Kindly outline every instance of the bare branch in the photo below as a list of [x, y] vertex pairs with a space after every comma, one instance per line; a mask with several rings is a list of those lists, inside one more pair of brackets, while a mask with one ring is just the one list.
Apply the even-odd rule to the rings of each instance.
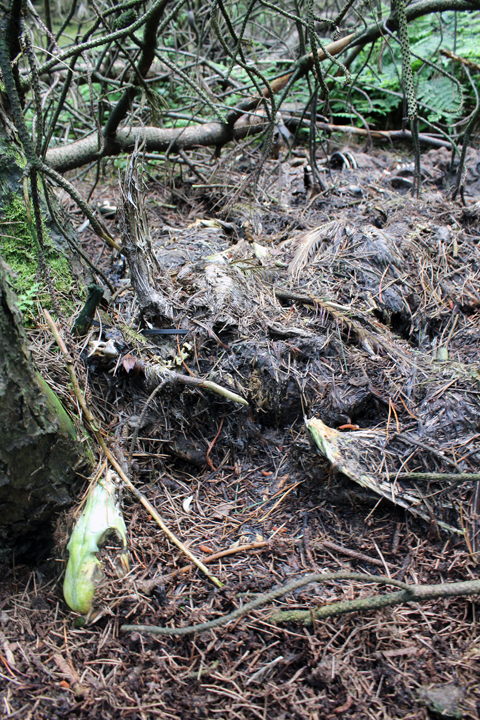
[[319, 583], [328, 581], [349, 580], [386, 585], [391, 585], [401, 588], [400, 591], [384, 595], [339, 602], [325, 605], [315, 610], [277, 612], [269, 618], [270, 622], [277, 623], [295, 621], [307, 625], [312, 624], [313, 619], [323, 619], [352, 612], [365, 612], [407, 602], [423, 601], [429, 599], [474, 595], [480, 593], [480, 580], [434, 585], [408, 585], [383, 576], [376, 576], [352, 572], [312, 574], [286, 584], [267, 593], [228, 614], [210, 621], [196, 625], [176, 628], [142, 625], [122, 625], [121, 630], [128, 632], [140, 632], [158, 635], [169, 635], [173, 636], [186, 635], [202, 632], [223, 626], [282, 596], [311, 583]]

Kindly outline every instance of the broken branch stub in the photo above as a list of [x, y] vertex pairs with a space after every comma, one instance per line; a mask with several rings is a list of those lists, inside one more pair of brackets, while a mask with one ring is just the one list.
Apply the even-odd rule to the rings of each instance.
[[164, 317], [171, 319], [173, 315], [172, 307], [157, 289], [155, 279], [155, 272], [160, 273], [160, 268], [156, 257], [153, 251], [144, 198], [145, 187], [138, 166], [138, 149], [136, 148], [127, 166], [122, 189], [123, 204], [121, 214], [123, 225], [123, 238], [122, 251], [126, 258], [130, 269], [131, 282], [136, 294], [142, 315], [152, 318]]

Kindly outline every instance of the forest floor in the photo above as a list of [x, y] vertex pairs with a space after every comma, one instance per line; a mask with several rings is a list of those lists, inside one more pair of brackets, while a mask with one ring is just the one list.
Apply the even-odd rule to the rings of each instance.
[[[419, 199], [410, 197], [411, 170], [397, 148], [330, 147], [325, 191], [312, 195], [306, 152], [269, 160], [253, 197], [251, 177], [259, 156], [246, 145], [214, 159], [206, 149], [191, 156], [194, 165], [146, 163], [146, 203], [154, 251], [158, 259], [157, 289], [171, 312], [160, 325], [186, 328], [190, 333], [180, 339], [128, 336], [124, 327], [140, 328], [138, 309], [123, 260], [102, 247], [87, 227], [80, 234], [84, 249], [109, 275], [120, 291], [102, 321], [122, 328], [125, 343], [113, 365], [105, 368], [95, 353], [89, 359], [89, 397], [112, 451], [127, 460], [134, 431], [139, 430], [128, 467], [134, 484], [151, 500], [170, 528], [225, 586], [218, 590], [166, 537], [149, 514], [126, 491], [123, 504], [129, 543], [130, 573], [118, 580], [109, 564], [116, 547], [103, 550], [106, 576], [99, 587], [92, 616], [86, 626], [64, 603], [62, 589], [68, 517], [59, 522], [56, 547], [34, 567], [3, 565], [0, 592], [0, 717], [40, 720], [63, 718], [118, 720], [179, 719], [306, 720], [480, 717], [480, 606], [475, 598], [438, 599], [318, 620], [310, 611], [326, 603], [369, 596], [383, 591], [358, 579], [311, 583], [223, 627], [177, 638], [121, 630], [123, 623], [179, 627], [218, 618], [263, 593], [309, 573], [355, 571], [420, 585], [478, 579], [478, 495], [475, 483], [408, 482], [407, 472], [470, 473], [477, 471], [480, 448], [480, 297], [478, 279], [480, 267], [480, 153], [470, 153], [464, 204], [447, 199], [448, 151], [432, 150], [422, 156], [425, 178]], [[144, 410], [151, 388], [144, 383], [143, 365], [161, 361], [181, 372], [209, 378], [249, 400], [248, 408], [181, 382], [160, 392]], [[66, 372], [45, 323], [31, 331], [32, 348], [39, 369], [73, 414], [76, 410]], [[359, 432], [361, 449], [332, 466], [310, 444], [304, 418], [318, 417], [352, 439]], [[107, 177], [94, 189], [92, 204], [120, 205], [117, 180]], [[275, 611], [307, 610], [304, 622], [275, 622]], [[105, 219], [119, 241], [123, 231], [116, 219]], [[357, 484], [366, 475], [379, 485], [375, 491]], [[76, 180], [86, 197], [92, 184], [89, 177]], [[381, 484], [396, 485], [388, 502]]]

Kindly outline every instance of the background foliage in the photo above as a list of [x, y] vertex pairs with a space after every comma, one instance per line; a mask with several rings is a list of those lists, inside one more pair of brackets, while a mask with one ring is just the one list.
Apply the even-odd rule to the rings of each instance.
[[[178, 11], [159, 38], [152, 72], [141, 86], [127, 122], [143, 122], [161, 127], [182, 127], [192, 122], [224, 118], [227, 111], [255, 90], [261, 76], [271, 79], [292, 69], [299, 56], [310, 49], [308, 28], [294, 17], [306, 18], [307, 2], [283, 0], [277, 6], [259, 0], [254, 2], [227, 3], [223, 14], [218, 4], [197, 2], [178, 3]], [[435, 124], [453, 136], [458, 135], [477, 103], [478, 74], [440, 54], [440, 50], [448, 49], [469, 60], [479, 62], [480, 12], [447, 12], [425, 15], [408, 24], [413, 66], [423, 130]], [[351, 64], [351, 82], [334, 63], [322, 64], [331, 100], [321, 110], [326, 121], [363, 127], [367, 123], [377, 129], [401, 128], [404, 115], [400, 47], [395, 35], [384, 29], [382, 38], [365, 46]], [[93, 113], [101, 126], [121, 96], [128, 78], [128, 65], [139, 58], [143, 29], [139, 28], [128, 40], [84, 52], [78, 61], [67, 96], [59, 114], [55, 102], [55, 90], [43, 88], [50, 95], [45, 105], [51, 143], [60, 144], [77, 139], [92, 130]], [[51, 25], [61, 49], [75, 45], [103, 16], [104, 28], [115, 29], [144, 12], [148, 5], [132, 2], [117, 6], [110, 0], [87, 3], [58, 3], [51, 10]], [[335, 36], [357, 31], [373, 23], [383, 24], [390, 11], [388, 6], [354, 2], [337, 28], [328, 25], [343, 7], [332, 0], [314, 12], [317, 42], [326, 45]], [[316, 84], [311, 74], [298, 82], [289, 93], [283, 106], [284, 111], [299, 115], [312, 96]], [[47, 48], [52, 46], [41, 25], [36, 25], [35, 38], [39, 59], [48, 57]], [[39, 14], [46, 23], [44, 6], [37, 6]], [[28, 118], [33, 119], [33, 103]], [[214, 18], [220, 34], [215, 33]]]

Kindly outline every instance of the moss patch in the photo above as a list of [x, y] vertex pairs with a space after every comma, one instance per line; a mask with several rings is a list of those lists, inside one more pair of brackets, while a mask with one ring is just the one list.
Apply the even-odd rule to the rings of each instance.
[[[1, 222], [0, 245], [0, 253], [4, 259], [10, 266], [14, 272], [13, 285], [21, 300], [22, 296], [29, 295], [36, 278], [38, 266], [38, 245], [35, 231], [32, 228], [28, 218], [24, 200], [20, 193], [15, 193], [3, 209], [3, 218]], [[49, 267], [55, 288], [61, 294], [68, 293], [72, 288], [74, 283], [68, 258], [55, 247], [51, 239], [49, 231], [44, 221], [43, 225], [45, 244], [45, 257]], [[50, 308], [52, 303], [48, 290], [40, 291], [38, 298], [44, 307]], [[33, 207], [31, 211], [33, 219]]]
[[[27, 164], [25, 156], [22, 153], [19, 147], [12, 142], [5, 142], [4, 138], [0, 137], [0, 175], [10, 179], [13, 173], [18, 181], [21, 171], [23, 171]], [[3, 192], [5, 192], [6, 188], [2, 187]], [[3, 86], [0, 83], [0, 90]]]

